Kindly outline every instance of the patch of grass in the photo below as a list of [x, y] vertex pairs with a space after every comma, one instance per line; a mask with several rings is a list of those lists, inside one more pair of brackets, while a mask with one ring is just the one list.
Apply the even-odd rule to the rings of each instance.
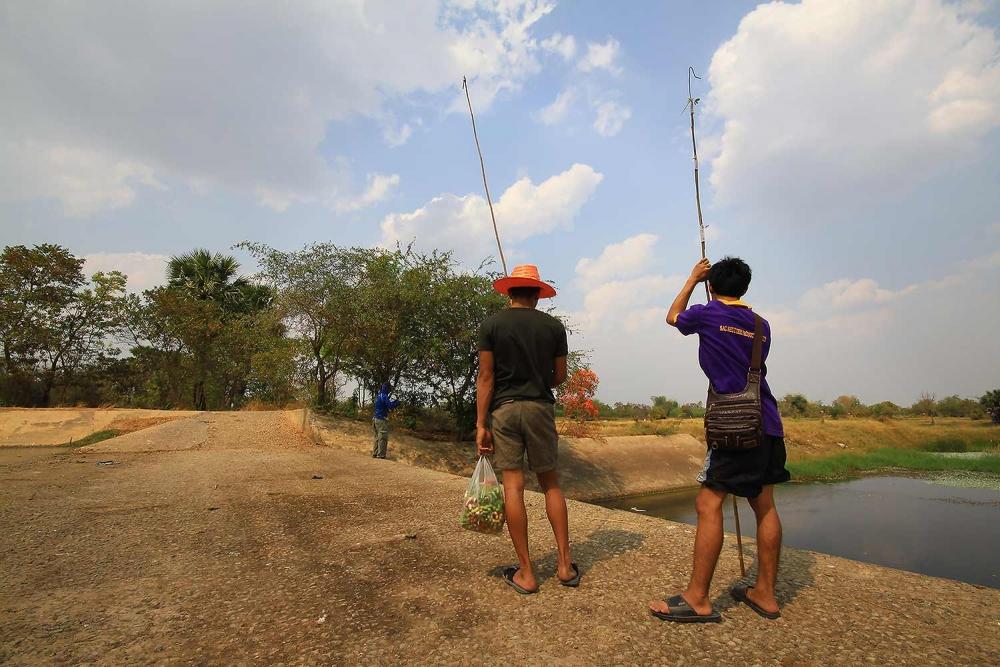
[[80, 439], [65, 443], [61, 446], [67, 446], [80, 447], [94, 444], [106, 440], [117, 437], [123, 433], [123, 431], [112, 429], [107, 429], [92, 433]]
[[1000, 444], [1000, 439], [986, 437], [979, 435], [970, 435], [958, 436], [948, 435], [923, 442], [918, 445], [918, 449], [931, 452], [963, 452], [988, 451], [992, 449], [997, 449]]
[[678, 432], [678, 427], [674, 424], [661, 419], [656, 421], [642, 421], [630, 423], [621, 435], [672, 435]]
[[884, 448], [855, 453], [843, 453], [828, 457], [801, 460], [788, 463], [788, 467], [794, 478], [800, 480], [837, 479], [855, 476], [866, 473], [895, 470], [923, 471], [966, 471], [983, 473], [1000, 474], [1000, 455], [993, 455], [975, 459], [960, 459], [937, 456], [931, 452], [908, 449]]

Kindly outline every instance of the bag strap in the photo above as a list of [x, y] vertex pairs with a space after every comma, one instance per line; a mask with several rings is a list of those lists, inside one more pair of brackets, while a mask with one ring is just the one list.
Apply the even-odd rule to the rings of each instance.
[[763, 319], [754, 312], [754, 320], [755, 318], [753, 344], [750, 367], [750, 372], [759, 374], [761, 370], [762, 364], [763, 324]]

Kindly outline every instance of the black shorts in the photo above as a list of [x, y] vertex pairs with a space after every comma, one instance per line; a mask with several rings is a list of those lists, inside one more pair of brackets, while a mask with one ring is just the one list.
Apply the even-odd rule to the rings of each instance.
[[764, 435], [761, 444], [757, 447], [745, 450], [717, 450], [709, 449], [706, 456], [704, 468], [698, 476], [697, 481], [710, 488], [743, 497], [756, 498], [762, 491], [762, 487], [789, 481], [791, 477], [789, 472], [785, 469], [786, 455], [783, 437]]

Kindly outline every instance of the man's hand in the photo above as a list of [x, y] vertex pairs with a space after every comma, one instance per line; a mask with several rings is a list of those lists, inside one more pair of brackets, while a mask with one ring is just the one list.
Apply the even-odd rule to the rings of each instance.
[[494, 449], [492, 433], [489, 429], [483, 426], [477, 426], [476, 442], [478, 454], [481, 456], [492, 454]]
[[707, 279], [711, 264], [708, 259], [702, 259], [693, 268], [690, 275], [690, 279], [697, 283], [703, 282]]

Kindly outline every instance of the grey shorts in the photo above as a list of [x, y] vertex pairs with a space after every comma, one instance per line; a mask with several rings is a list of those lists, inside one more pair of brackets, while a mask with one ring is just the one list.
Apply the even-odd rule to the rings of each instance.
[[498, 407], [491, 414], [491, 427], [493, 438], [495, 467], [501, 470], [522, 469], [525, 452], [527, 454], [528, 469], [538, 474], [556, 469], [558, 446], [558, 435], [555, 424], [553, 404], [542, 401], [530, 401], [526, 400], [509, 402]]

